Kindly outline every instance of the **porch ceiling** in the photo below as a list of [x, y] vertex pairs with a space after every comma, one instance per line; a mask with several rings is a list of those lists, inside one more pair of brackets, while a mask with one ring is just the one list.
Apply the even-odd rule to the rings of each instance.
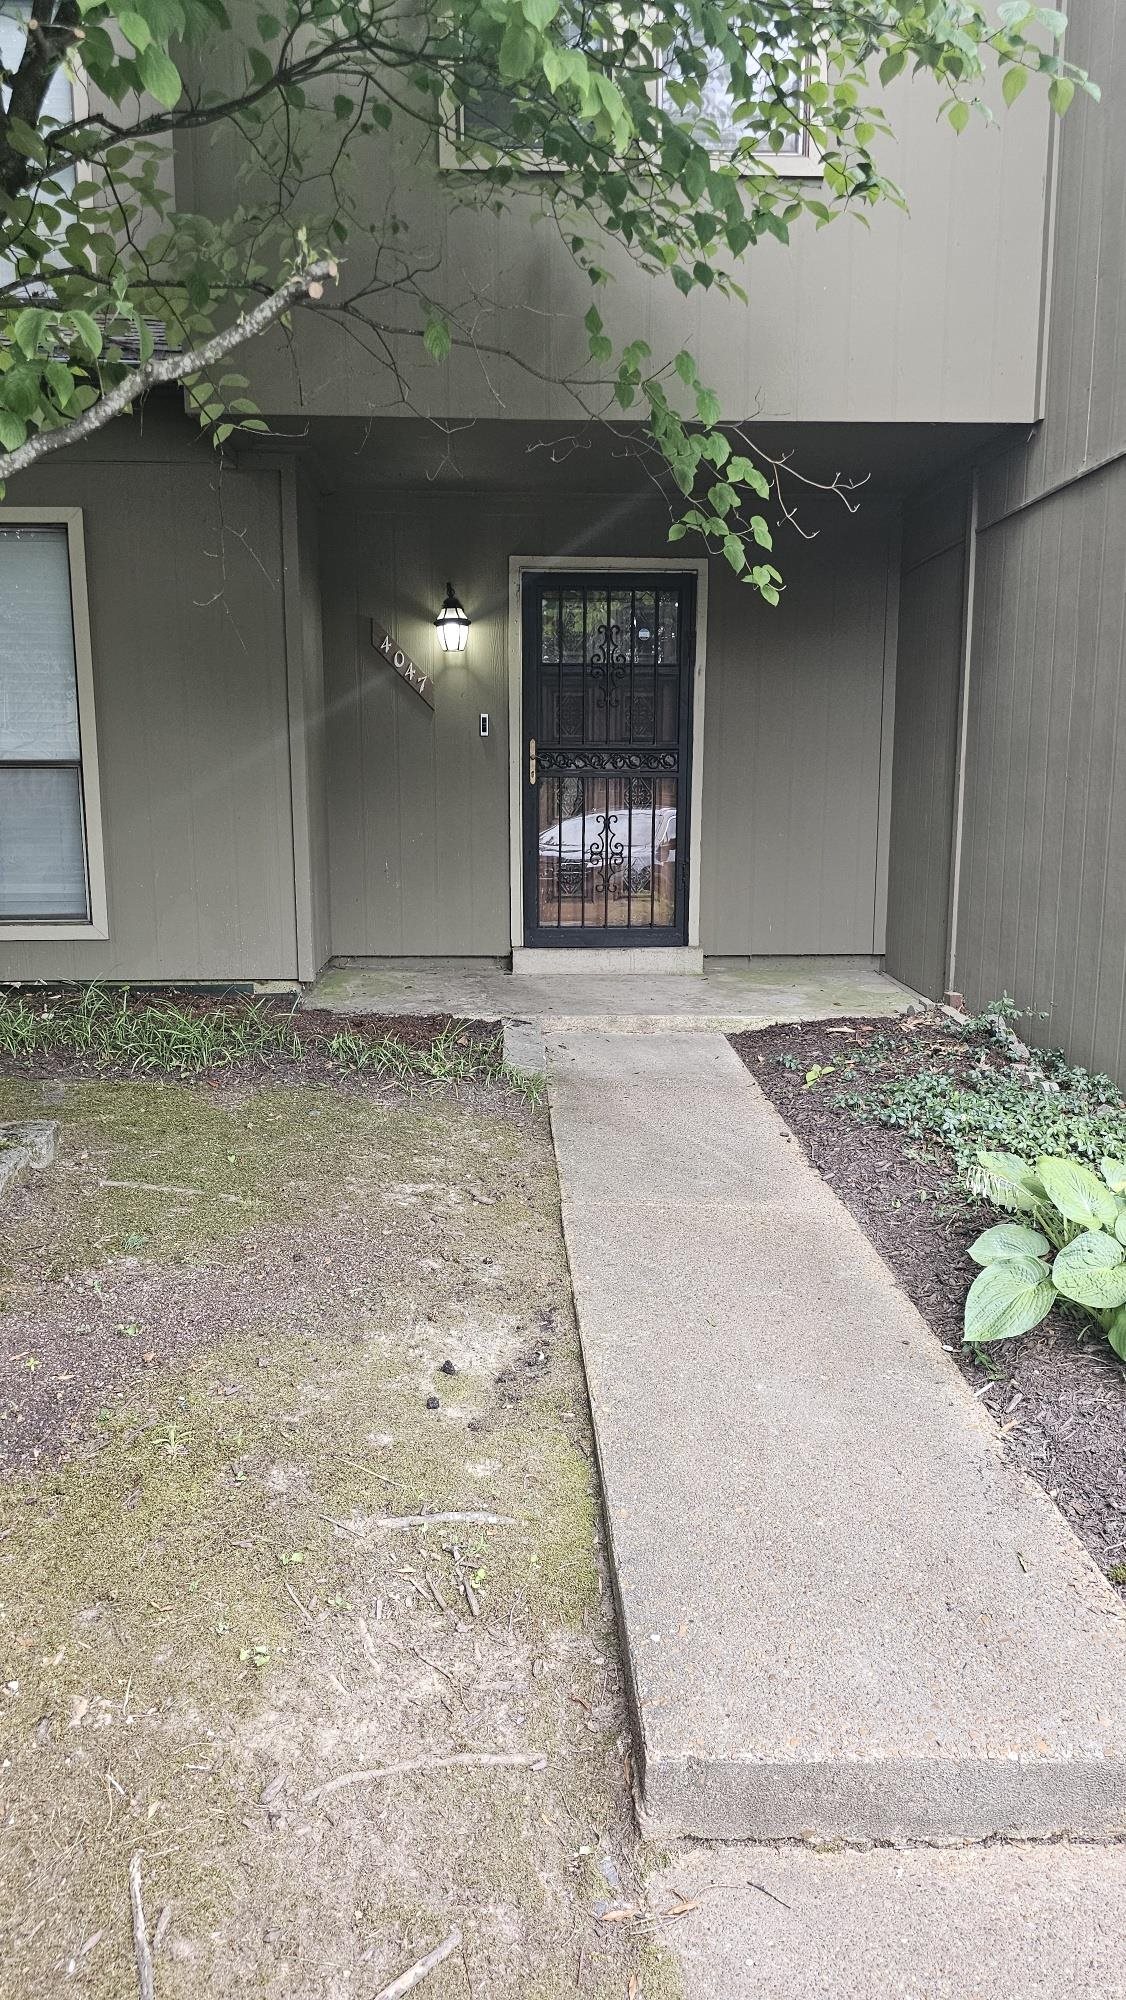
[[[626, 492], [646, 490], [651, 474], [638, 460], [641, 426], [616, 423], [613, 434], [602, 427], [496, 419], [433, 421], [390, 417], [365, 421], [355, 418], [311, 418], [295, 437], [291, 419], [275, 419], [268, 443], [275, 451], [282, 439], [305, 459], [316, 481], [325, 493], [361, 488], [514, 491]], [[836, 473], [870, 481], [869, 490], [892, 496], [909, 491], [991, 444], [1011, 442], [1017, 434], [1011, 426], [906, 424], [751, 424], [744, 428], [771, 455], [790, 454], [794, 465], [812, 479], [832, 479]]]

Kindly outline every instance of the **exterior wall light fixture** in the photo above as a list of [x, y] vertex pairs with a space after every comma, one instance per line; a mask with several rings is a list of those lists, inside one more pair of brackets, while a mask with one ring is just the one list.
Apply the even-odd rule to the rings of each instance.
[[471, 622], [453, 589], [452, 583], [448, 582], [446, 596], [436, 618], [435, 623], [439, 645], [446, 653], [460, 653], [465, 651]]

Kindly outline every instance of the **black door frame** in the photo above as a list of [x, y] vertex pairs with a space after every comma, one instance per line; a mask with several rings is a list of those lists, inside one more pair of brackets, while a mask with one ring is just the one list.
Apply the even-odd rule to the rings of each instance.
[[[600, 564], [593, 562], [579, 567], [523, 565], [519, 571], [520, 631], [520, 848], [522, 872], [523, 946], [534, 949], [633, 950], [683, 948], [688, 943], [690, 915], [690, 862], [692, 835], [694, 724], [694, 691], [697, 665], [700, 609], [699, 570], [696, 566]], [[676, 877], [677, 919], [675, 926], [660, 928], [541, 926], [538, 922], [538, 833], [536, 809], [539, 779], [531, 782], [529, 752], [538, 698], [538, 663], [534, 641], [539, 626], [533, 595], [547, 579], [555, 589], [578, 588], [585, 590], [604, 582], [610, 590], [658, 588], [675, 580], [684, 587], [685, 655], [681, 664], [678, 718], [679, 748]]]

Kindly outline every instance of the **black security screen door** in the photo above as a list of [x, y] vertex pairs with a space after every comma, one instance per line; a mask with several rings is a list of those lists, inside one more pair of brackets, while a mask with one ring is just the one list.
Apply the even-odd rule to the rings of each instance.
[[524, 811], [525, 942], [530, 945], [644, 946], [686, 941], [691, 705], [695, 631], [695, 577], [691, 573], [528, 574], [523, 585], [525, 766]]

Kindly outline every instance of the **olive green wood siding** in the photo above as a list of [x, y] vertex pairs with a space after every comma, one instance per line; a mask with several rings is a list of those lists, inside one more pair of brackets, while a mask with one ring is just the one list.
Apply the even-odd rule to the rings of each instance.
[[880, 854], [882, 754], [890, 691], [886, 672], [894, 655], [893, 526], [878, 506], [869, 506], [856, 519], [826, 517], [813, 544], [785, 543], [786, 594], [773, 611], [714, 564], [709, 620], [704, 780], [702, 940], [705, 951], [720, 954], [875, 953], [883, 949]]
[[989, 529], [980, 536], [971, 682], [957, 974], [975, 1007], [1006, 991], [1047, 1019], [1031, 1022], [1033, 1036], [1064, 1046], [1075, 1059], [1120, 1077], [1126, 1070], [1126, 585], [1126, 463], [1121, 462]]
[[964, 610], [966, 495], [964, 486], [953, 486], [909, 506], [904, 524], [902, 577], [899, 610], [886, 950], [886, 968], [906, 984], [931, 997], [941, 997], [945, 984]]
[[[322, 529], [333, 953], [340, 955], [502, 954], [510, 947], [508, 784], [508, 559], [513, 555], [667, 557], [667, 517], [620, 494], [505, 497], [487, 493], [421, 496], [365, 493], [326, 501]], [[882, 946], [882, 911], [878, 910], [880, 795], [888, 639], [888, 520], [877, 506], [856, 518], [827, 519], [823, 536], [809, 547], [787, 541], [784, 557], [790, 592], [773, 612], [717, 564], [710, 580], [703, 790], [702, 943], [712, 953], [872, 953]], [[374, 653], [368, 634], [375, 616], [424, 669], [435, 668], [435, 708], [432, 713]], [[436, 656], [432, 620], [450, 574], [474, 621], [463, 656]], [[491, 736], [479, 737], [479, 713], [491, 714]]]
[[1070, 9], [1069, 53], [1096, 75], [1104, 91], [1101, 108], [1078, 101], [1062, 126], [1047, 362], [1047, 419], [1033, 443], [982, 470], [956, 980], [976, 1006], [1006, 990], [1047, 1019], [1029, 1024], [1035, 1036], [1065, 1045], [1074, 1058], [1121, 1076], [1126, 1072], [1126, 633], [1126, 12], [1110, 0], [1078, 0]]
[[[885, 203], [864, 226], [846, 216], [823, 230], [798, 222], [788, 248], [768, 238], [750, 251], [740, 271], [748, 302], [703, 292], [685, 301], [668, 280], [656, 282], [610, 244], [605, 260], [616, 276], [598, 300], [611, 333], [645, 338], [659, 357], [690, 346], [729, 416], [810, 421], [1028, 421], [1037, 415], [1048, 117], [1045, 92], [1032, 89], [992, 126], [977, 118], [959, 139], [939, 113], [942, 95], [927, 82], [902, 79], [885, 93], [896, 137], [876, 148], [883, 168], [908, 193], [909, 213]], [[417, 131], [406, 120], [400, 136], [350, 145], [353, 183], [373, 225], [391, 212], [407, 226], [394, 253], [426, 270], [428, 292], [470, 309], [475, 339], [439, 367], [427, 362], [415, 329], [393, 344], [413, 415], [576, 418], [574, 397], [556, 383], [587, 363], [583, 319], [592, 294], [550, 221], [542, 221], [536, 176], [527, 177], [507, 213], [495, 214], [468, 200], [477, 183], [472, 173], [439, 171], [436, 157], [420, 156]], [[258, 344], [245, 356], [260, 404], [279, 413], [385, 415], [406, 406], [398, 384], [379, 362], [380, 340], [320, 312], [297, 314], [294, 335]], [[199, 205], [225, 214], [238, 167], [212, 131], [182, 136]], [[385, 259], [370, 307], [377, 321], [412, 325], [412, 306], [395, 304]], [[363, 237], [356, 235], [343, 271], [344, 290], [362, 294], [368, 273]]]
[[0, 942], [0, 979], [294, 977], [297, 967], [286, 677], [286, 635], [281, 577], [281, 488], [276, 469], [248, 474], [220, 464], [197, 433], [192, 449], [181, 441], [188, 427], [164, 426], [154, 411], [144, 427], [116, 426], [95, 448], [65, 453], [20, 479], [7, 496], [9, 505], [80, 506], [84, 517], [110, 937], [72, 942]]

